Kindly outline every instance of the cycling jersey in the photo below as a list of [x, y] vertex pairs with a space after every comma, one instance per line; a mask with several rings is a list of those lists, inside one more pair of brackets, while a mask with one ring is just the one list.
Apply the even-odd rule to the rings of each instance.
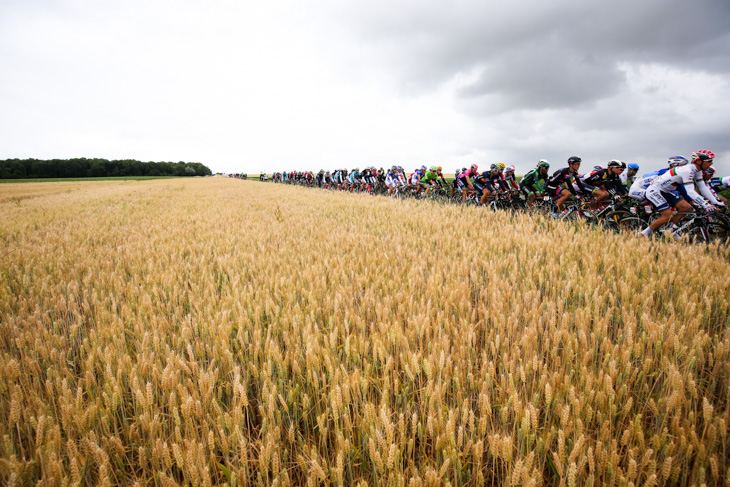
[[646, 198], [646, 190], [657, 177], [669, 170], [669, 168], [664, 168], [657, 171], [652, 172], [636, 178], [634, 182], [631, 186], [628, 193], [629, 197], [642, 203]]
[[474, 186], [478, 193], [481, 193], [486, 187], [490, 192], [494, 189], [491, 181], [491, 176], [489, 171], [484, 171], [481, 175], [475, 176], [473, 182]]
[[388, 172], [388, 173], [385, 179], [385, 184], [389, 187], [395, 187], [397, 184], [397, 180], [393, 174], [392, 172]]
[[587, 174], [580, 178], [582, 182], [595, 188], [603, 186], [610, 194], [626, 194], [626, 190], [618, 176], [610, 172], [610, 168], [606, 168], [591, 172], [590, 174]]
[[486, 171], [481, 174], [474, 177], [474, 183], [482, 184], [483, 185], [491, 182], [490, 171]]
[[730, 188], [730, 176], [722, 178], [718, 177], [714, 177], [710, 179], [710, 180], [706, 182], [710, 188], [716, 191], [721, 191]]
[[497, 175], [492, 177], [492, 183], [499, 189], [506, 192], [510, 190], [510, 189], [503, 173], [499, 172]]
[[505, 174], [502, 179], [504, 183], [508, 190], [519, 190], [520, 188], [518, 184], [515, 176], [514, 173], [510, 173], [512, 174]]
[[417, 172], [413, 172], [409, 177], [409, 183], [412, 185], [418, 185], [420, 180], [420, 174]]
[[[712, 195], [704, 181], [702, 175], [702, 171], [697, 169], [693, 163], [688, 165], [672, 168], [655, 179], [647, 191], [654, 189], [659, 192], [668, 193], [675, 189], [686, 199], [692, 202], [696, 201], [705, 208], [710, 205], [701, 197], [703, 196], [712, 203], [717, 204], [716, 198]], [[698, 194], [695, 188], [696, 186], [702, 195]]]
[[539, 169], [534, 169], [525, 174], [525, 175], [520, 182], [520, 188], [530, 193], [543, 193], [543, 186], [548, 178], [547, 174], [543, 176], [539, 174]]
[[636, 173], [632, 176], [629, 176], [629, 170], [626, 170], [620, 174], [619, 178], [622, 184], [625, 188], [629, 187], [633, 184], [637, 177]]
[[462, 172], [459, 176], [459, 178], [470, 178], [468, 177], [476, 178], [479, 174], [474, 170], [470, 168], [466, 171]]
[[436, 181], [437, 177], [438, 179], [438, 174], [429, 170], [425, 174], [421, 179], [421, 182], [425, 183], [429, 183], [432, 181]]
[[583, 182], [584, 175], [576, 174], [569, 189], [574, 193], [572, 194], [589, 196], [592, 195], [596, 188], [587, 184]]
[[[561, 184], [566, 184], [568, 188], [572, 189], [574, 179], [579, 182], [579, 187], [583, 187], [583, 186], [576, 172], [572, 172], [569, 167], [556, 171], [547, 181], [544, 187], [547, 193], [552, 196], [558, 193], [558, 189]], [[585, 187], [584, 190], [590, 193], [593, 189]]]

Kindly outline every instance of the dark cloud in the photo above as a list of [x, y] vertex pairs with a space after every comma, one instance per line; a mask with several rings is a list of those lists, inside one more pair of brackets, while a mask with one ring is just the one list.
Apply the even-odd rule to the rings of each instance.
[[626, 84], [621, 63], [659, 63], [689, 70], [712, 73], [730, 73], [730, 2], [714, 0], [688, 2], [681, 0], [621, 0], [612, 2], [567, 0], [539, 3], [520, 0], [501, 4], [457, 1], [453, 4], [410, 2], [369, 2], [361, 9], [347, 10], [346, 22], [375, 53], [371, 62], [378, 68], [384, 67], [395, 76], [402, 91], [418, 94], [444, 84], [459, 74], [477, 74], [474, 80], [459, 91], [460, 96], [471, 98], [499, 94], [498, 103], [482, 103], [490, 110], [578, 106], [614, 95]]

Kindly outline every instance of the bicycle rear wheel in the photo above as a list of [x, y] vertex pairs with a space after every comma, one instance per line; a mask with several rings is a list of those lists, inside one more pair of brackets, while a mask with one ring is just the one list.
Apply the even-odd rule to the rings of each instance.
[[687, 232], [690, 241], [694, 243], [702, 243], [706, 244], [719, 243], [723, 245], [730, 243], [730, 226], [716, 222], [709, 222], [705, 224], [699, 223], [690, 227]]
[[643, 229], [647, 224], [642, 219], [628, 211], [617, 210], [608, 214], [603, 221], [603, 228], [606, 230], [614, 231], [618, 233], [633, 232]]

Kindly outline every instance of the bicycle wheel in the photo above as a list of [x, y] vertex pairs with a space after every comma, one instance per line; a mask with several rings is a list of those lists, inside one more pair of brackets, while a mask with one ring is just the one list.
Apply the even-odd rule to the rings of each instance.
[[621, 233], [624, 232], [640, 230], [646, 226], [646, 224], [642, 219], [628, 211], [617, 210], [607, 214], [603, 220], [603, 229]]
[[589, 224], [598, 224], [598, 219], [594, 212], [588, 209], [574, 208], [565, 218], [566, 221], [583, 221]]
[[708, 244], [715, 243], [726, 244], [730, 243], [730, 226], [715, 222], [693, 224], [687, 231], [687, 234], [691, 242]]

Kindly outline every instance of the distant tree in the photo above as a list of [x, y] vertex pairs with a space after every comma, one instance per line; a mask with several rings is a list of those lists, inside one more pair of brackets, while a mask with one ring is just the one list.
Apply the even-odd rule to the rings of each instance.
[[98, 160], [93, 160], [87, 173], [88, 177], [105, 177], [107, 174], [106, 168], [106, 164], [102, 161]]
[[210, 175], [211, 171], [208, 167], [200, 163], [172, 162], [143, 162], [136, 160], [109, 160], [98, 158], [91, 159], [85, 158], [76, 158], [67, 160], [55, 159], [49, 160], [27, 159], [14, 159], [0, 160], [0, 179], [41, 178], [64, 178], [146, 176], [183, 176]]
[[0, 178], [5, 179], [17, 179], [26, 178], [25, 167], [20, 160], [16, 159], [0, 161]]

